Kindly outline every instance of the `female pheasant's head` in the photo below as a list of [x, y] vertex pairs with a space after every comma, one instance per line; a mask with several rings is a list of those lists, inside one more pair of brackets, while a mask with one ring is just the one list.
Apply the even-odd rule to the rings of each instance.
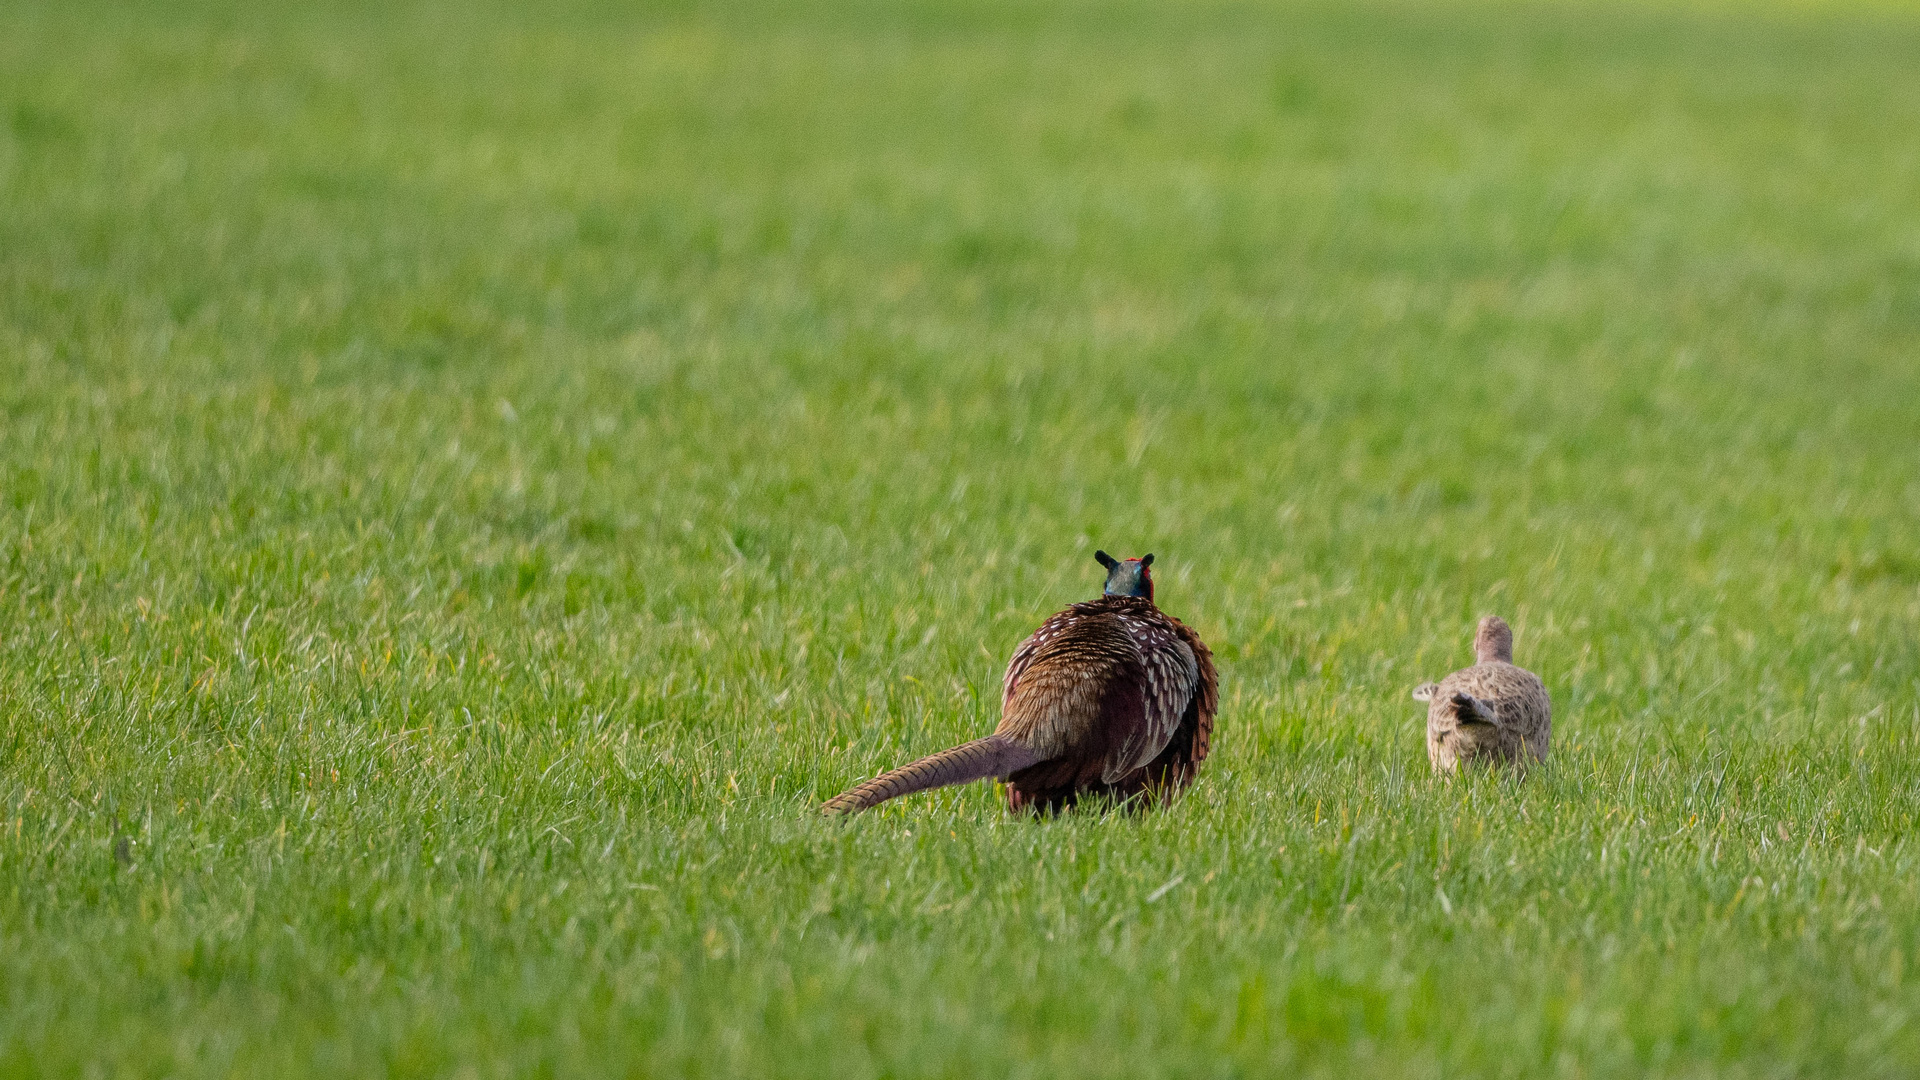
[[1501, 617], [1490, 615], [1482, 618], [1478, 625], [1474, 644], [1477, 662], [1484, 663], [1497, 661], [1511, 663], [1513, 659], [1513, 635], [1510, 627]]
[[1095, 557], [1108, 571], [1104, 591], [1106, 595], [1142, 597], [1151, 601], [1153, 597], [1153, 584], [1149, 569], [1155, 557], [1150, 553], [1138, 559], [1117, 560], [1104, 551], [1096, 551]]

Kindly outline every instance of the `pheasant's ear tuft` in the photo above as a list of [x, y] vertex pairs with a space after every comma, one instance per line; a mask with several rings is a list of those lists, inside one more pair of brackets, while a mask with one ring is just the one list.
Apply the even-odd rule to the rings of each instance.
[[1096, 550], [1095, 555], [1096, 561], [1106, 569], [1111, 570], [1117, 565], [1117, 560], [1103, 550]]
[[1143, 567], [1150, 567], [1154, 560], [1154, 556], [1152, 553], [1148, 553], [1139, 560]]

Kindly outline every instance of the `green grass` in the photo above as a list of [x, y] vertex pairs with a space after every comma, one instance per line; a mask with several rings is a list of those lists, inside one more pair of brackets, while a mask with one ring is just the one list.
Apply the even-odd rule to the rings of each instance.
[[[1920, 14], [1889, 5], [1300, 4], [1103, 0], [502, 6], [11, 3], [0, 29], [0, 1073], [61, 1075], [1318, 1076], [1912, 1076], [1920, 1065]], [[1092, 549], [1159, 555], [1161, 602], [1213, 642], [1223, 683], [1216, 751], [1195, 791], [1168, 814], [1009, 821], [985, 785], [920, 797], [843, 824], [816, 819], [815, 803], [878, 769], [991, 730], [1004, 657], [1042, 617], [1098, 588]], [[1474, 616], [1502, 612], [1556, 700], [1555, 760], [1525, 782], [1429, 779], [1413, 685], [1465, 663]]]

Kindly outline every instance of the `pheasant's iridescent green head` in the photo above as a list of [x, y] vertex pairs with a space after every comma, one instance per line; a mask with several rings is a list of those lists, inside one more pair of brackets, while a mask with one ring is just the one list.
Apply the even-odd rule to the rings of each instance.
[[1149, 569], [1155, 557], [1150, 553], [1138, 559], [1117, 560], [1103, 551], [1096, 551], [1095, 558], [1108, 570], [1104, 591], [1105, 595], [1133, 596], [1153, 600], [1153, 584]]

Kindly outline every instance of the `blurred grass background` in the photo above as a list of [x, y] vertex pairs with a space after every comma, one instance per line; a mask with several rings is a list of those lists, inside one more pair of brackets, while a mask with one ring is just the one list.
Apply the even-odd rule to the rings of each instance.
[[[0, 22], [0, 1071], [54, 1075], [1225, 1075], [1906, 1076], [1919, 1067], [1920, 463], [1920, 13], [1896, 4], [1094, 2], [259, 5], [10, 2]], [[1006, 821], [986, 786], [925, 796], [843, 825], [814, 820], [814, 803], [876, 770], [991, 729], [1005, 655], [1043, 616], [1098, 589], [1092, 548], [1159, 555], [1160, 601], [1214, 643], [1224, 688], [1216, 757], [1184, 803], [1148, 820]], [[1556, 699], [1555, 763], [1524, 783], [1430, 781], [1411, 686], [1466, 662], [1473, 617], [1503, 612]]]

